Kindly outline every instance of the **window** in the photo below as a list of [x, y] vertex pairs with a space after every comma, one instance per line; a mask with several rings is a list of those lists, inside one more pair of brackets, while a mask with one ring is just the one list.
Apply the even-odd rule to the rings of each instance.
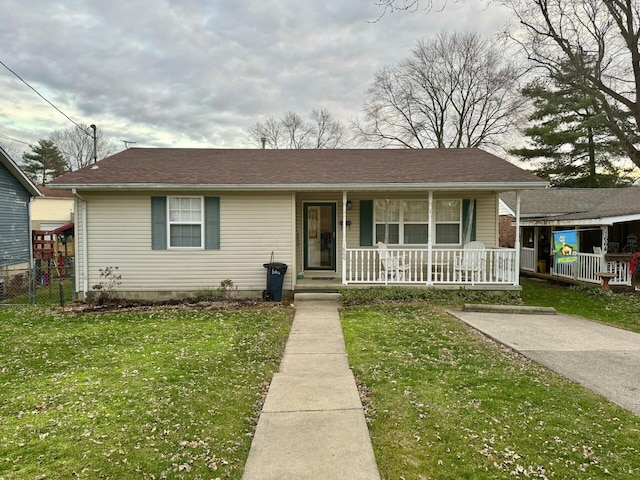
[[168, 197], [168, 208], [169, 248], [202, 248], [203, 244], [203, 197]]
[[199, 249], [220, 250], [220, 197], [177, 197], [151, 196], [151, 246], [152, 250], [183, 249]]
[[424, 200], [375, 200], [374, 205], [375, 229], [375, 241], [390, 244], [426, 244], [428, 240], [428, 201]]
[[435, 228], [436, 244], [460, 244], [461, 217], [461, 200], [435, 200]]

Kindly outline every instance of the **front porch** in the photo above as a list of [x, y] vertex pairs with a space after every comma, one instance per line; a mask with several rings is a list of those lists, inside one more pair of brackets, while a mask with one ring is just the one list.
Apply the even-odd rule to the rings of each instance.
[[519, 288], [516, 250], [506, 248], [458, 249], [425, 249], [391, 248], [384, 250], [374, 247], [367, 248], [345, 248], [342, 273], [329, 271], [306, 271], [295, 280], [295, 291], [333, 291], [340, 286], [361, 287], [381, 285], [430, 286], [453, 289], [466, 288], [489, 290], [509, 290]]

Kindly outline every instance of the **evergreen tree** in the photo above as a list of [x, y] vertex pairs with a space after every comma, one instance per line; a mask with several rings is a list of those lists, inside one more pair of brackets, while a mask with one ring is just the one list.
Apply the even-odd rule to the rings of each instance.
[[524, 161], [538, 159], [536, 173], [541, 176], [548, 179], [553, 186], [574, 187], [611, 187], [629, 184], [630, 180], [616, 162], [624, 158], [625, 153], [618, 139], [611, 134], [605, 113], [598, 109], [595, 100], [573, 85], [571, 75], [564, 73], [554, 75], [550, 86], [545, 85], [542, 81], [534, 82], [523, 89], [523, 95], [531, 99], [535, 110], [529, 118], [533, 125], [525, 129], [524, 133], [531, 141], [533, 147], [510, 150], [514, 154], [520, 156]]
[[32, 152], [23, 154], [23, 170], [36, 184], [44, 186], [51, 180], [65, 173], [67, 170], [66, 162], [58, 148], [52, 140], [39, 140], [37, 145], [31, 147]]

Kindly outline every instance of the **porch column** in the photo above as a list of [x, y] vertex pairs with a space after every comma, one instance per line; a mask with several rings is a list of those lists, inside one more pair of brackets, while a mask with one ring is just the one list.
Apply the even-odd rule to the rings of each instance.
[[342, 284], [345, 285], [347, 284], [346, 277], [347, 255], [346, 225], [347, 203], [347, 192], [343, 190], [342, 209]]
[[432, 250], [434, 233], [433, 222], [433, 191], [429, 191], [428, 202], [428, 238], [427, 249], [428, 253], [427, 266], [427, 285], [433, 285], [433, 261], [432, 256], [433, 248]]
[[601, 228], [602, 236], [602, 240], [601, 244], [602, 246], [600, 256], [599, 271], [607, 271], [605, 260], [605, 256], [608, 251], [608, 234], [609, 230], [607, 225], [602, 225]]
[[520, 259], [521, 254], [520, 239], [520, 219], [521, 197], [521, 191], [517, 190], [516, 193], [516, 221], [515, 242], [514, 246], [515, 250], [515, 265], [514, 282], [514, 286], [519, 286]]

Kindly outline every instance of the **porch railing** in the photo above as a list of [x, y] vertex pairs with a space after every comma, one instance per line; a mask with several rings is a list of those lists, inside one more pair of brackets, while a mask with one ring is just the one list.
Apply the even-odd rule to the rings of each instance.
[[[385, 253], [374, 247], [368, 248], [347, 249], [345, 279], [347, 284], [365, 283], [370, 284], [454, 284], [465, 285], [488, 284], [517, 285], [516, 259], [515, 250], [503, 248], [476, 250], [446, 249], [432, 249], [431, 262], [429, 262], [429, 250], [415, 249], [400, 249], [390, 248]], [[465, 261], [465, 256], [472, 258], [475, 261]]]
[[520, 262], [520, 266], [521, 270], [524, 270], [534, 272], [536, 271], [536, 252], [534, 248], [522, 247], [521, 249]]
[[[629, 271], [629, 262], [623, 260], [605, 261], [601, 254], [587, 253], [580, 252], [578, 255], [578, 262], [571, 264], [557, 264], [553, 263], [552, 267], [551, 274], [559, 277], [566, 278], [589, 283], [600, 284], [602, 280], [595, 274], [599, 272], [607, 272], [614, 273], [617, 275], [609, 281], [610, 285], [631, 285], [631, 275]], [[535, 271], [535, 267], [531, 268], [530, 262], [525, 264], [525, 249], [521, 249], [521, 269]]]

